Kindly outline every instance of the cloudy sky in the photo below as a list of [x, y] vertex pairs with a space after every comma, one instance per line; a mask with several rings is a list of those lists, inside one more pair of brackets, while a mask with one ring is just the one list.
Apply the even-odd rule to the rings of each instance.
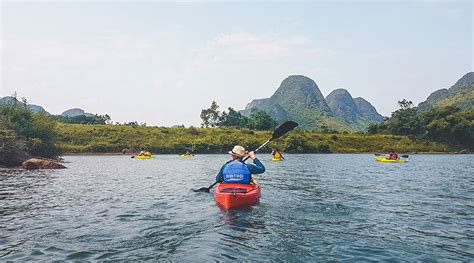
[[12, 95], [16, 90], [19, 97], [26, 97], [32, 103], [44, 106], [50, 113], [59, 114], [68, 108], [79, 107], [89, 112], [110, 115], [114, 121], [137, 121], [155, 125], [171, 126], [176, 124], [199, 125], [200, 110], [209, 106], [213, 99], [223, 108], [231, 107], [242, 110], [251, 99], [271, 96], [285, 77], [296, 74], [305, 75], [315, 80], [325, 97], [335, 88], [345, 87], [354, 97], [361, 96], [370, 101], [383, 115], [388, 115], [397, 108], [397, 101], [405, 97], [417, 103], [423, 100], [434, 90], [450, 86], [465, 73], [473, 70], [473, 1], [425, 1], [346, 1], [326, 2], [318, 1], [293, 3], [280, 1], [219, 3], [215, 2], [165, 2], [150, 1], [135, 3], [124, 1], [79, 2], [73, 1], [1, 2], [1, 76], [0, 96]]

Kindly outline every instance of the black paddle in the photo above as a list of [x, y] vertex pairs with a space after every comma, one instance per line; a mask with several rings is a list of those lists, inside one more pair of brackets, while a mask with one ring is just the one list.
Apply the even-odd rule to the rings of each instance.
[[[256, 152], [258, 151], [272, 141], [281, 137], [298, 126], [299, 124], [295, 122], [291, 121], [286, 121], [286, 122], [282, 124], [273, 132], [272, 137], [256, 149], [253, 151]], [[210, 192], [210, 188], [211, 189], [219, 182], [214, 182], [213, 184], [208, 187], [204, 187], [199, 189], [193, 189], [193, 191], [198, 192]], [[247, 156], [241, 161], [245, 162], [249, 157], [250, 156]]]

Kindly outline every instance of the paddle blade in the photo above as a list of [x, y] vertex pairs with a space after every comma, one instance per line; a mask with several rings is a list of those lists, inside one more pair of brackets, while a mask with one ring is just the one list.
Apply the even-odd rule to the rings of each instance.
[[197, 189], [191, 189], [195, 192], [205, 192], [209, 193], [210, 192], [210, 188], [204, 187], [203, 188]]
[[402, 155], [402, 158], [409, 158], [409, 156], [407, 155]]
[[286, 122], [282, 124], [273, 132], [271, 140], [274, 140], [281, 137], [298, 126], [299, 124], [293, 121], [286, 121]]

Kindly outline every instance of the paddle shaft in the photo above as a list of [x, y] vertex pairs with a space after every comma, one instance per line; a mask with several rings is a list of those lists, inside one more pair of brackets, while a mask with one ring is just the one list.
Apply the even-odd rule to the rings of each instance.
[[[255, 148], [254, 152], [258, 152], [261, 148], [265, 147], [268, 143], [272, 141], [272, 139], [267, 140], [264, 144], [263, 144], [256, 149]], [[245, 162], [249, 157], [250, 156], [245, 156], [247, 157], [243, 158], [242, 162]]]

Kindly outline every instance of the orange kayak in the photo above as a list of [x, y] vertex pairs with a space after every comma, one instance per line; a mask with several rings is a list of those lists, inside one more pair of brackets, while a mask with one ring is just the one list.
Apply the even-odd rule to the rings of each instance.
[[217, 203], [226, 209], [229, 209], [242, 206], [249, 206], [253, 205], [257, 203], [260, 197], [261, 187], [256, 183], [246, 184], [224, 183], [220, 183], [214, 192], [214, 196]]

